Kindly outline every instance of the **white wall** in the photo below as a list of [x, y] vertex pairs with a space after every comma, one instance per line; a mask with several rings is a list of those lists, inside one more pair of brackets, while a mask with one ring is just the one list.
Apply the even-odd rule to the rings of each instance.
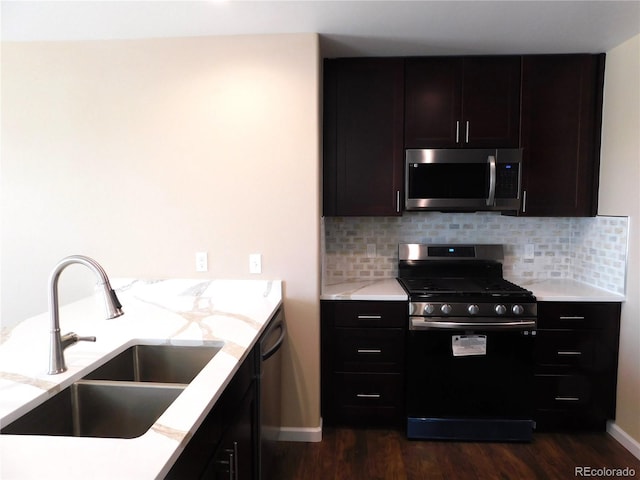
[[[319, 64], [318, 37], [314, 34], [87, 42], [2, 43], [2, 144], [0, 286], [3, 327], [46, 310], [46, 281], [51, 268], [63, 256], [80, 253], [95, 257], [112, 277], [192, 277], [284, 279], [285, 305], [290, 334], [285, 371], [285, 426], [316, 427], [319, 423]], [[72, 266], [60, 279], [68, 300], [76, 297], [82, 285], [93, 285], [92, 275]], [[248, 256], [255, 251], [263, 254], [263, 274], [254, 277], [248, 274]], [[210, 267], [208, 274], [195, 274], [195, 251], [208, 251]]]
[[640, 442], [640, 188], [640, 35], [607, 52], [605, 75], [605, 86], [599, 205], [599, 215], [620, 215], [629, 216], [629, 244], [626, 301], [622, 306], [616, 424], [637, 442]]

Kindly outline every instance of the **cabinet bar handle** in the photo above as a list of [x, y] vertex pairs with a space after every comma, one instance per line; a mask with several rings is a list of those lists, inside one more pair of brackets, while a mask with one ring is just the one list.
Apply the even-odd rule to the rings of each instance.
[[357, 318], [360, 319], [373, 319], [378, 320], [382, 319], [382, 316], [380, 315], [366, 315], [362, 314], [364, 315], [358, 315]]
[[370, 394], [358, 393], [360, 394], [356, 394], [356, 397], [361, 398], [381, 398], [381, 395], [379, 394]]
[[400, 192], [401, 191], [397, 190], [396, 195], [396, 212], [399, 213], [400, 213]]
[[239, 474], [238, 462], [239, 458], [238, 451], [238, 442], [234, 440], [233, 447], [233, 464], [234, 470], [233, 477], [231, 477], [235, 480], [238, 480]]
[[378, 354], [382, 353], [382, 350], [380, 349], [357, 349], [357, 353], [362, 354]]
[[586, 318], [583, 316], [559, 316], [560, 320], [583, 320]]
[[219, 465], [226, 467], [228, 475], [228, 480], [235, 480], [234, 463], [234, 449], [224, 449], [224, 451], [228, 456], [227, 460], [220, 460], [216, 462]]
[[577, 356], [582, 355], [582, 352], [578, 351], [558, 351], [557, 353], [558, 355], [569, 356]]
[[470, 127], [470, 123], [468, 120], [466, 123], [466, 134], [465, 143], [469, 144], [469, 136], [470, 130], [469, 125]]
[[561, 401], [574, 402], [581, 400], [580, 399], [579, 397], [555, 397], [556, 402], [557, 401]]
[[460, 122], [458, 121], [456, 121], [456, 138], [455, 142], [456, 144], [459, 143], [459, 126]]
[[523, 192], [523, 193], [522, 213], [526, 213], [527, 192], [525, 189]]

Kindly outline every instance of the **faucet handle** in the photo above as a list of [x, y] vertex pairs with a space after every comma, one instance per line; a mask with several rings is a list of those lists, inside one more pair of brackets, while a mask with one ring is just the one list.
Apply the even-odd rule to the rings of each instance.
[[83, 341], [92, 342], [96, 342], [96, 337], [94, 336], [77, 336], [76, 334], [76, 341]]
[[71, 332], [66, 334], [61, 337], [61, 342], [62, 350], [80, 341], [84, 341], [95, 342], [97, 337], [93, 336], [80, 336], [73, 332]]

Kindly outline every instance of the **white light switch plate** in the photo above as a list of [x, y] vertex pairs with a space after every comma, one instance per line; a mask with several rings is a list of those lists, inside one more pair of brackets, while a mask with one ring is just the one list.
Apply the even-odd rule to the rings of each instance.
[[257, 253], [255, 254], [250, 254], [249, 257], [249, 272], [255, 274], [260, 274], [262, 270], [261, 261], [261, 254]]

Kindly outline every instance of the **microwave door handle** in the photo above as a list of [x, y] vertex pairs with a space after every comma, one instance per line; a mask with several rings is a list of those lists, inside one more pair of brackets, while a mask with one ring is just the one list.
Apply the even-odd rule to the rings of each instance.
[[486, 202], [487, 206], [493, 206], [495, 202], [496, 180], [496, 158], [492, 155], [488, 155], [489, 173], [489, 194]]

